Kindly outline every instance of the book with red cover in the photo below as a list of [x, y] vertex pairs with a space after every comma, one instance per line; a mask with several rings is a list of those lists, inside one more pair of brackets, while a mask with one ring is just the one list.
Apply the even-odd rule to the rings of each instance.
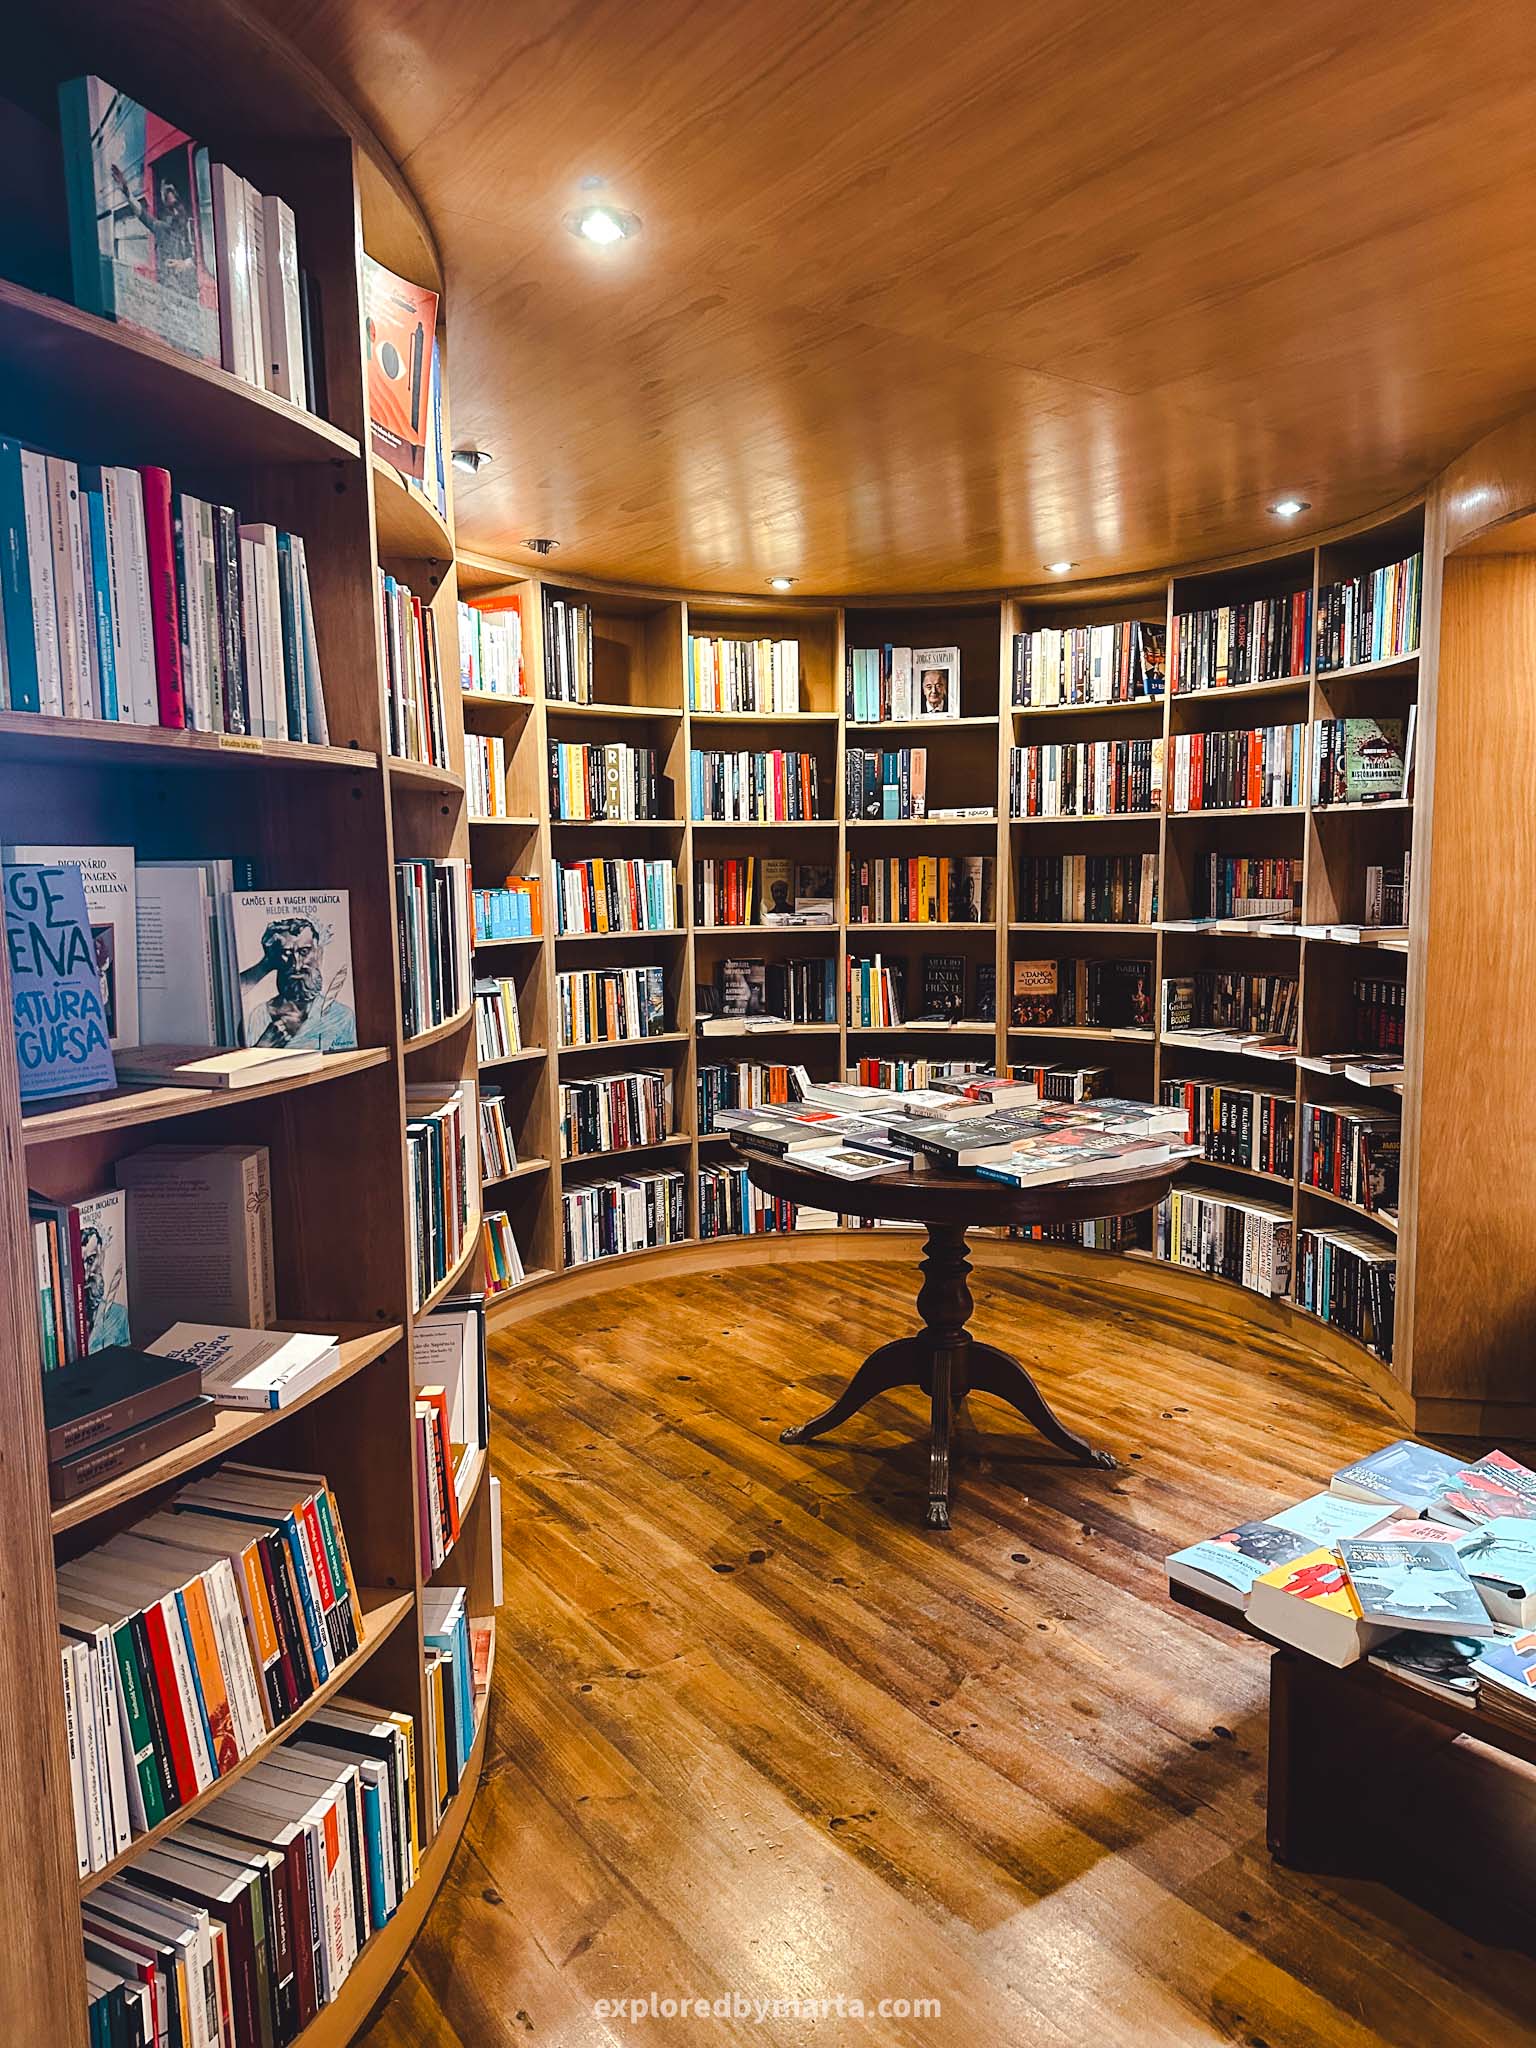
[[186, 724], [171, 479], [168, 471], [154, 467], [140, 468], [143, 489], [147, 563], [159, 721], [160, 725], [181, 730]]

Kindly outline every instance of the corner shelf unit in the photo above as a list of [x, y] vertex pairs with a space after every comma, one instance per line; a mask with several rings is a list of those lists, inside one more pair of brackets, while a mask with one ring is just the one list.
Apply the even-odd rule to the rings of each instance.
[[[1157, 1026], [1163, 977], [1218, 966], [1298, 975], [1304, 1053], [1347, 1047], [1351, 971], [1403, 978], [1389, 953], [1288, 936], [1270, 940], [1175, 927], [1195, 914], [1199, 864], [1210, 851], [1284, 854], [1301, 863], [1303, 923], [1359, 921], [1367, 861], [1399, 862], [1418, 829], [1412, 801], [1315, 809], [1307, 799], [1284, 807], [1013, 820], [1008, 815], [1010, 747], [1047, 740], [1159, 739], [1168, 755], [1178, 734], [1365, 712], [1402, 716], [1419, 693], [1421, 656], [1125, 704], [1017, 707], [1011, 700], [1014, 634], [1139, 616], [1169, 627], [1177, 611], [1322, 583], [1410, 554], [1424, 543], [1424, 508], [1414, 504], [1387, 519], [1263, 560], [1150, 578], [1115, 589], [1053, 587], [990, 601], [717, 600], [527, 571], [474, 558], [474, 593], [517, 594], [523, 617], [526, 700], [466, 700], [465, 721], [507, 740], [509, 804], [539, 813], [523, 842], [530, 871], [543, 878], [547, 930], [524, 970], [523, 1036], [550, 1045], [555, 968], [661, 960], [668, 990], [668, 1031], [654, 1040], [565, 1050], [526, 1064], [506, 1101], [516, 1149], [551, 1165], [506, 1206], [526, 1267], [545, 1277], [563, 1272], [561, 1194], [579, 1160], [560, 1160], [558, 1078], [651, 1065], [672, 1075], [675, 1133], [664, 1148], [635, 1148], [633, 1166], [686, 1168], [690, 1243], [699, 1231], [698, 1169], [728, 1156], [715, 1134], [698, 1131], [697, 1080], [701, 1065], [750, 1059], [803, 1061], [816, 1079], [840, 1078], [861, 1055], [1109, 1067], [1114, 1091], [1156, 1099], [1163, 1081], [1205, 1075], [1282, 1094], [1293, 1103], [1370, 1098], [1367, 1092], [1258, 1057], [1214, 1052]], [[674, 787], [684, 792], [692, 747], [812, 747], [822, 772], [821, 807], [836, 814], [801, 823], [550, 821], [545, 760], [548, 735], [636, 740], [635, 721], [661, 751]], [[692, 918], [693, 861], [735, 853], [833, 861], [838, 915], [833, 926], [706, 928]], [[993, 915], [979, 924], [848, 924], [844, 913], [849, 859], [985, 853], [994, 863]], [[726, 958], [828, 956], [836, 957], [840, 1023], [695, 1036], [695, 992]], [[946, 1027], [849, 1025], [841, 995], [849, 958], [903, 959], [915, 990], [924, 952], [948, 953], [992, 969], [999, 994], [995, 1021]], [[674, 857], [680, 924], [658, 934], [555, 934], [551, 847], [572, 856]], [[1159, 919], [1146, 925], [1030, 921], [1024, 914], [1019, 862], [1031, 853], [1146, 854], [1156, 859]], [[1095, 1025], [1009, 1026], [1008, 995], [1018, 960], [1146, 960], [1155, 1024], [1143, 1032]], [[872, 725], [843, 716], [845, 649], [888, 642], [962, 647], [962, 717]], [[800, 640], [803, 708], [797, 713], [698, 711], [688, 704], [687, 641], [692, 632]], [[845, 818], [843, 765], [848, 747], [927, 747], [930, 801], [983, 809], [981, 818], [902, 820]], [[546, 592], [589, 604], [604, 703], [572, 707], [545, 694], [543, 617]], [[1402, 1406], [1414, 1382], [1401, 1343], [1394, 1366], [1308, 1316], [1307, 1333]], [[1294, 1176], [1253, 1176], [1247, 1184], [1289, 1205], [1293, 1220], [1323, 1220]], [[1377, 1220], [1334, 1206], [1336, 1224], [1393, 1239]], [[526, 1285], [492, 1303], [492, 1320], [522, 1311]], [[472, 819], [477, 866], [500, 853]], [[606, 1152], [600, 1167], [622, 1174], [628, 1154]], [[603, 1285], [604, 1260], [575, 1269]], [[1432, 594], [1426, 591], [1422, 637], [1433, 632]]]
[[[446, 770], [388, 756], [377, 595], [377, 568], [390, 567], [435, 609], [441, 644], [452, 648], [456, 623], [452, 524], [368, 453], [358, 248], [437, 291], [442, 284], [431, 236], [387, 152], [320, 76], [270, 29], [232, 7], [192, 8], [66, 0], [58, 18], [27, 27], [0, 118], [63, 194], [59, 136], [19, 110], [51, 107], [57, 80], [90, 70], [122, 84], [293, 206], [302, 256], [322, 298], [325, 419], [33, 288], [68, 279], [67, 249], [48, 250], [48, 277], [0, 281], [0, 356], [10, 400], [4, 430], [68, 458], [168, 465], [191, 488], [305, 536], [332, 744], [324, 747], [0, 712], [0, 806], [9, 840], [134, 845], [143, 858], [252, 856], [259, 886], [328, 886], [348, 891], [360, 1051], [330, 1055], [319, 1072], [226, 1095], [147, 1088], [22, 1112], [11, 1032], [0, 1031], [0, 1220], [8, 1249], [0, 1311], [6, 1471], [0, 1527], [1, 1756], [10, 1790], [0, 1822], [0, 1856], [26, 1880], [13, 1888], [13, 1937], [0, 1960], [0, 2007], [15, 2038], [86, 2048], [88, 2029], [80, 1901], [107, 1873], [77, 1878], [53, 1569], [157, 1508], [175, 1488], [228, 1455], [327, 1475], [337, 1499], [366, 1620], [364, 1644], [257, 1755], [338, 1689], [414, 1717], [421, 1764], [427, 1705], [418, 1528], [405, 1087], [476, 1081], [472, 1010], [407, 1042], [402, 1036], [394, 904], [396, 858], [468, 856], [457, 691], [447, 690], [450, 765]], [[271, 1154], [277, 1302], [283, 1324], [339, 1334], [333, 1372], [280, 1413], [219, 1410], [213, 1431], [60, 1508], [49, 1505], [26, 1191], [73, 1199], [111, 1185], [115, 1160], [155, 1142], [264, 1143]], [[360, 2028], [423, 1918], [467, 1818], [487, 1740], [484, 1713], [457, 1797], [435, 1822], [422, 1769], [421, 1871], [396, 1912], [301, 2038], [306, 2048], [338, 2048]], [[460, 1537], [433, 1583], [466, 1585], [472, 1614], [492, 1612], [491, 1487], [471, 1491]], [[478, 1271], [478, 1229], [454, 1285]], [[195, 1803], [215, 1811], [228, 1776]], [[137, 1836], [122, 1863], [156, 1838]]]

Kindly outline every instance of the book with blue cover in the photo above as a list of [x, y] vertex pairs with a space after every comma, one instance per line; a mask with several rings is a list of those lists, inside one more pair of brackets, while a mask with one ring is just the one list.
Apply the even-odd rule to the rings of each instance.
[[1329, 1490], [1344, 1497], [1378, 1502], [1384, 1507], [1399, 1507], [1419, 1516], [1465, 1468], [1464, 1461], [1410, 1440], [1400, 1440], [1333, 1474]]
[[1165, 1563], [1170, 1583], [1180, 1584], [1241, 1608], [1251, 1587], [1261, 1575], [1312, 1550], [1314, 1539], [1264, 1520], [1241, 1524], [1221, 1536], [1201, 1541], [1169, 1555]]
[[1455, 1635], [1492, 1635], [1496, 1629], [1454, 1547], [1441, 1542], [1411, 1543], [1382, 1542], [1364, 1539], [1342, 1540], [1337, 1547], [1360, 1606], [1362, 1617], [1367, 1623]]
[[1310, 1496], [1290, 1506], [1274, 1511], [1266, 1517], [1267, 1523], [1306, 1538], [1308, 1546], [1331, 1545], [1343, 1538], [1360, 1536], [1380, 1522], [1381, 1512], [1378, 1503], [1351, 1500], [1328, 1492]]
[[1536, 1522], [1519, 1517], [1496, 1517], [1462, 1536], [1450, 1534], [1456, 1551], [1494, 1621], [1525, 1629], [1536, 1623]]
[[8, 865], [3, 867], [6, 937], [12, 996], [12, 1019], [23, 1102], [114, 1088], [116, 1084], [107, 1013], [80, 867]]

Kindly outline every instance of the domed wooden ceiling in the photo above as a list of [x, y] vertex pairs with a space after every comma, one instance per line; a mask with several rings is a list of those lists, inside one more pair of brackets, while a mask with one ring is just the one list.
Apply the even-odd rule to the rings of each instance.
[[[1084, 576], [1207, 558], [1276, 540], [1269, 502], [1294, 493], [1314, 508], [1293, 530], [1333, 525], [1404, 494], [1535, 389], [1536, 9], [1520, 0], [1290, 0], [1288, 5], [980, 0], [261, 0], [264, 8], [358, 105], [403, 166], [444, 251], [454, 440], [492, 450], [495, 464], [456, 489], [462, 544], [519, 559], [526, 535], [559, 537], [559, 565], [602, 576], [746, 592], [785, 572], [803, 593], [984, 588], [1042, 581], [1042, 563], [1070, 557]], [[604, 197], [642, 217], [639, 239], [600, 251], [571, 236], [561, 219], [599, 176]]]

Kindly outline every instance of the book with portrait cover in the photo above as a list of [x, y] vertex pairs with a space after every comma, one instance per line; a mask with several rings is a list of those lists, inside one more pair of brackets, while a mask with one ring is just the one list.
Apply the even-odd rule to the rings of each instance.
[[10, 969], [13, 1025], [22, 1101], [113, 1088], [115, 1079], [106, 1012], [81, 871], [77, 866], [3, 866], [7, 955]]
[[437, 295], [394, 274], [365, 254], [363, 261], [364, 322], [370, 435], [373, 452], [419, 484], [424, 478]]
[[1056, 1022], [1059, 996], [1059, 966], [1056, 960], [1016, 960], [1012, 966], [1010, 1024], [1016, 1027], [1051, 1025]]
[[75, 296], [83, 309], [146, 333], [206, 363], [218, 365], [221, 353], [212, 214], [212, 183], [208, 153], [190, 137], [99, 77], [85, 75], [60, 84], [59, 99]]
[[960, 650], [958, 646], [912, 649], [911, 664], [916, 715], [922, 718], [958, 718], [960, 714]]
[[234, 891], [230, 900], [242, 1019], [242, 1042], [249, 1047], [283, 1046], [327, 1052], [356, 1049], [357, 1041], [348, 891], [316, 890]]

